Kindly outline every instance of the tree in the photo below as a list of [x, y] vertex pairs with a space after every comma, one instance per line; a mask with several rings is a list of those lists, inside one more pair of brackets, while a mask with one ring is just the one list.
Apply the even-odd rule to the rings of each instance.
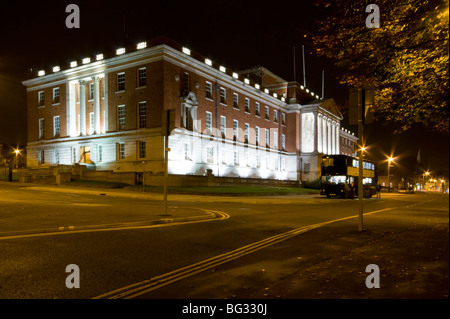
[[344, 70], [339, 81], [351, 87], [372, 87], [376, 88], [374, 109], [376, 117], [398, 122], [403, 131], [418, 123], [433, 130], [449, 132], [449, 33], [448, 0], [378, 0], [376, 3], [380, 9], [380, 28], [367, 28], [365, 21], [369, 14], [364, 11], [369, 3], [359, 0], [316, 0], [316, 4], [324, 9], [326, 13], [324, 19], [320, 21], [318, 31], [311, 36], [317, 54], [334, 60], [336, 65]]

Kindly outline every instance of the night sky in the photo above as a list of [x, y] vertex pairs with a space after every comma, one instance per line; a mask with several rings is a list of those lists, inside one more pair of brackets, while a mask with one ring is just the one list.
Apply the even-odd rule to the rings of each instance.
[[[2, 3], [0, 14], [0, 26], [2, 31], [0, 51], [0, 143], [26, 144], [26, 92], [21, 82], [29, 77], [30, 68], [35, 75], [38, 70], [60, 65], [63, 70], [71, 61], [101, 53], [105, 53], [127, 44], [133, 44], [159, 36], [166, 36], [187, 47], [235, 71], [258, 65], [262, 65], [288, 81], [294, 80], [294, 45], [296, 54], [295, 78], [302, 83], [302, 62], [301, 47], [305, 44], [306, 76], [307, 88], [321, 96], [322, 70], [325, 70], [325, 97], [333, 97], [338, 104], [344, 104], [348, 97], [348, 88], [340, 85], [336, 78], [340, 74], [331, 61], [316, 57], [308, 40], [302, 36], [307, 32], [313, 32], [318, 25], [314, 22], [322, 17], [320, 10], [313, 5], [313, 1], [285, 1], [281, 2], [265, 1], [173, 1], [169, 0], [155, 1], [79, 1], [43, 1], [31, 2], [10, 1]], [[422, 166], [435, 172], [441, 170], [448, 171], [449, 161], [448, 134], [428, 132], [418, 127], [399, 135], [394, 135], [395, 125], [381, 122], [366, 126], [370, 158], [381, 161], [387, 153], [399, 156], [397, 168], [402, 174], [415, 165], [418, 150], [420, 149]], [[69, 13], [65, 13], [66, 5], [76, 3], [80, 9], [80, 29], [66, 29], [65, 21]], [[341, 125], [357, 133], [357, 127], [349, 126], [346, 117]], [[381, 175], [385, 169], [384, 164], [380, 169]], [[363, 24], [366, 16], [362, 15], [361, 20]]]

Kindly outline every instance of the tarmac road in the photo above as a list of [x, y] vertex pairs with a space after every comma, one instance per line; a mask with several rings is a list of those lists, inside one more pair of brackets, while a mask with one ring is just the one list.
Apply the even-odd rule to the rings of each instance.
[[[365, 211], [385, 211], [365, 217], [367, 230], [362, 234], [357, 232], [356, 218], [347, 219], [288, 237], [277, 237], [307, 226], [357, 215], [357, 201], [343, 200], [327, 200], [316, 196], [284, 198], [265, 198], [220, 199], [193, 197], [170, 198], [170, 218], [198, 216], [197, 220], [181, 223], [174, 222], [141, 227], [142, 223], [167, 218], [161, 215], [161, 202], [155, 199], [89, 194], [80, 191], [54, 192], [49, 189], [15, 189], [0, 184], [0, 298], [57, 298], [61, 299], [93, 298], [198, 264], [200, 271], [195, 274], [177, 273], [176, 281], [147, 293], [142, 289], [134, 298], [313, 298], [317, 297], [336, 298], [336, 294], [315, 289], [300, 289], [292, 282], [289, 286], [282, 278], [298, 277], [300, 271], [312, 271], [312, 267], [348, 256], [349, 246], [356, 243], [355, 249], [363, 249], [363, 243], [380, 241], [391, 233], [408, 234], [414, 225], [423, 225], [425, 234], [432, 236], [437, 243], [432, 246], [441, 248], [440, 263], [429, 264], [420, 273], [432, 272], [441, 280], [446, 266], [448, 297], [448, 196], [419, 194], [415, 195], [390, 194], [379, 200], [365, 200]], [[68, 274], [65, 270], [68, 264], [77, 264], [80, 270], [80, 288], [68, 289], [65, 284]], [[84, 226], [101, 225], [78, 232], [65, 229], [56, 236], [41, 230], [72, 226]], [[392, 244], [385, 253], [378, 247], [378, 256], [393, 256], [403, 251]], [[235, 252], [245, 246], [256, 250], [227, 261], [230, 252]], [[435, 282], [421, 276], [420, 283], [429, 282], [416, 296], [427, 295]], [[396, 215], [395, 229], [385, 227], [387, 213]], [[223, 256], [223, 264], [204, 264], [218, 256]], [[420, 204], [430, 211], [414, 211], [410, 205]], [[345, 286], [345, 280], [336, 276], [331, 281], [339, 282], [335, 288]], [[430, 295], [445, 296], [445, 285]], [[123, 225], [132, 222], [140, 222], [138, 226], [124, 229]], [[364, 277], [364, 270], [356, 267], [360, 278]], [[344, 298], [355, 298], [352, 294], [338, 294]], [[312, 278], [320, 278], [321, 271], [316, 271]], [[211, 211], [224, 213], [212, 218]], [[374, 298], [383, 298], [382, 289]], [[405, 213], [411, 215], [411, 219], [402, 217]]]

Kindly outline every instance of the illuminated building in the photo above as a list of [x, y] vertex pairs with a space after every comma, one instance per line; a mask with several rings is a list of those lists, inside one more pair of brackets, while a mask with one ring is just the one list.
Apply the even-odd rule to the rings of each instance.
[[240, 72], [235, 72], [167, 39], [155, 39], [130, 48], [118, 48], [111, 54], [99, 54], [38, 72], [38, 76], [23, 82], [27, 89], [28, 123], [27, 165], [31, 168], [58, 165], [86, 165], [90, 170], [120, 172], [145, 172], [158, 175], [163, 171], [164, 135], [167, 118], [166, 111], [171, 111], [169, 146], [169, 174], [188, 175], [206, 175], [208, 171], [217, 176], [290, 180], [313, 180], [318, 178], [321, 154], [340, 154], [340, 123], [342, 117], [333, 99], [322, 99], [296, 82], [288, 82], [263, 67], [256, 67]]

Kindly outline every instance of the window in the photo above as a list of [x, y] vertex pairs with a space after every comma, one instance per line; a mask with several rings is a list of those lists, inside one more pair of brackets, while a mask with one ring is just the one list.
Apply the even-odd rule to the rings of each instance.
[[277, 110], [274, 110], [273, 112], [274, 122], [277, 123], [278, 121], [278, 114]]
[[212, 134], [212, 113], [207, 111], [206, 112], [206, 134]]
[[278, 133], [276, 132], [274, 132], [274, 148], [277, 149], [278, 149]]
[[45, 163], [44, 154], [44, 150], [38, 150], [38, 165], [41, 165]]
[[123, 72], [117, 74], [117, 91], [124, 91], [125, 89], [125, 73]]
[[103, 152], [102, 145], [98, 145], [98, 154], [97, 158], [98, 157], [97, 159], [100, 163], [103, 159]]
[[90, 83], [89, 86], [89, 99], [87, 100], [93, 100], [94, 98], [94, 83]]
[[53, 155], [54, 153], [54, 162], [55, 164], [59, 164], [60, 162], [59, 150], [55, 149]]
[[281, 137], [281, 146], [283, 151], [285, 151], [285, 134], [282, 134]]
[[269, 107], [267, 106], [265, 106], [265, 119], [268, 120], [269, 120]]
[[39, 107], [44, 106], [45, 98], [45, 96], [44, 91], [39, 91], [38, 94], [38, 105]]
[[236, 141], [237, 141], [238, 137], [238, 120], [234, 120], [233, 123], [233, 140]]
[[54, 116], [53, 119], [53, 133], [54, 137], [59, 137], [60, 135], [60, 116]]
[[281, 113], [282, 121], [282, 125], [286, 125], [286, 122], [285, 113]]
[[224, 88], [220, 88], [220, 103], [225, 104], [226, 104], [226, 89]]
[[146, 123], [146, 113], [147, 115], [146, 108], [146, 101], [141, 101], [143, 102], [139, 102], [138, 106], [139, 122], [139, 128], [146, 128], [147, 124]]
[[40, 119], [39, 120], [39, 139], [44, 139], [45, 125], [45, 120], [46, 119], [42, 118]]
[[146, 157], [146, 141], [140, 141], [138, 142], [139, 158], [142, 159]]
[[190, 88], [190, 77], [189, 73], [185, 72], [184, 75], [183, 87], [184, 91], [185, 91], [189, 92]]
[[260, 129], [257, 125], [255, 128], [255, 131], [256, 140], [255, 142], [257, 147], [259, 144], [260, 133]]
[[270, 143], [269, 136], [269, 130], [267, 129], [265, 129], [265, 140], [266, 148], [269, 148], [270, 146], [269, 141]]
[[53, 104], [59, 104], [60, 102], [60, 91], [59, 87], [57, 88], [53, 88]]
[[208, 146], [206, 152], [207, 152], [206, 156], [207, 154], [207, 163], [214, 163], [214, 147], [212, 146]]
[[206, 98], [211, 99], [212, 99], [212, 84], [210, 82], [206, 82]]
[[259, 102], [255, 102], [255, 114], [256, 116], [260, 116], [260, 104]]
[[121, 160], [125, 159], [125, 143], [118, 143], [118, 159]]
[[310, 163], [304, 163], [304, 173], [309, 174], [310, 172]]
[[125, 105], [119, 105], [117, 111], [118, 126], [118, 130], [122, 130], [125, 129]]
[[244, 141], [244, 143], [248, 143], [249, 139], [249, 137], [250, 125], [247, 123], [245, 123]]
[[90, 112], [89, 115], [90, 132], [90, 134], [93, 134], [94, 132], [94, 113], [92, 112]]
[[234, 164], [235, 166], [239, 166], [239, 154], [238, 150], [234, 149]]
[[223, 138], [227, 137], [226, 136], [226, 118], [225, 116], [221, 116], [220, 119], [220, 129], [222, 137]]
[[239, 109], [238, 100], [238, 95], [237, 93], [233, 93], [233, 108], [238, 109]]
[[250, 102], [248, 98], [245, 98], [244, 102], [245, 108], [245, 112], [250, 113]]
[[143, 68], [139, 68], [138, 71], [138, 75], [137, 73], [138, 79], [137, 84], [138, 82], [138, 87], [142, 87], [146, 86], [146, 69], [145, 67]]
[[184, 146], [185, 161], [186, 160], [191, 160], [191, 147], [189, 143], [185, 143]]
[[73, 147], [72, 150], [72, 163], [74, 163], [78, 162], [77, 157], [77, 151], [76, 147]]

